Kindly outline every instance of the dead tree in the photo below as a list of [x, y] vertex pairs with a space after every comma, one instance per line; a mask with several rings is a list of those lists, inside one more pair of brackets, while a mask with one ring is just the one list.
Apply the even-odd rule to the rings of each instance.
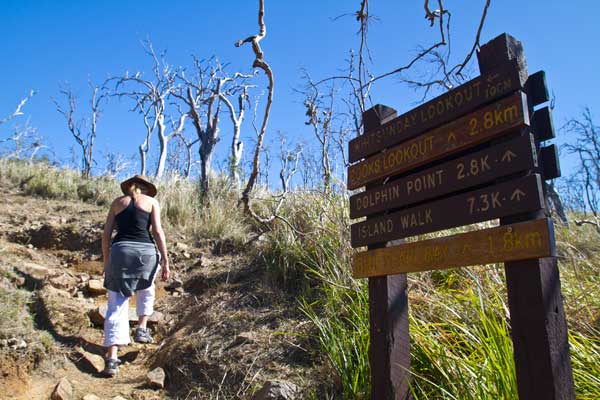
[[273, 72], [270, 66], [266, 61], [264, 57], [264, 53], [260, 45], [260, 41], [264, 39], [266, 35], [266, 25], [264, 21], [264, 0], [259, 0], [258, 20], [259, 34], [237, 41], [234, 46], [239, 47], [246, 43], [250, 43], [255, 57], [253, 64], [253, 68], [261, 69], [267, 77], [268, 81], [268, 93], [266, 102], [261, 126], [258, 132], [258, 137], [252, 161], [252, 167], [247, 184], [242, 193], [241, 200], [246, 213], [258, 222], [266, 224], [270, 223], [277, 218], [277, 214], [264, 218], [255, 213], [251, 206], [250, 195], [256, 183], [260, 169], [260, 155], [265, 136], [273, 101], [275, 80]]
[[37, 129], [31, 125], [28, 119], [23, 126], [17, 125], [14, 127], [13, 134], [9, 137], [0, 141], [0, 144], [9, 144], [8, 148], [2, 157], [8, 159], [18, 159], [27, 157], [30, 163], [33, 162], [38, 152], [42, 149], [49, 146], [44, 145], [41, 138], [37, 133]]
[[[417, 48], [416, 54], [403, 65], [391, 69], [386, 72], [376, 74], [371, 72], [370, 65], [372, 61], [368, 43], [368, 28], [373, 17], [369, 12], [369, 0], [361, 0], [359, 10], [353, 14], [359, 24], [359, 38], [358, 50], [350, 53], [348, 72], [344, 75], [336, 75], [328, 77], [316, 82], [317, 86], [335, 80], [341, 80], [349, 83], [351, 96], [350, 107], [357, 123], [360, 116], [367, 108], [372, 87], [380, 81], [393, 76], [398, 78], [409, 87], [423, 89], [423, 99], [434, 89], [448, 90], [466, 79], [464, 71], [469, 62], [480, 44], [480, 35], [486, 19], [491, 0], [485, 1], [473, 43], [467, 55], [454, 64], [451, 60], [450, 41], [450, 24], [451, 14], [449, 10], [445, 8], [443, 0], [436, 0], [437, 8], [432, 11], [428, 0], [424, 0], [425, 17], [429, 22], [430, 26], [438, 31], [438, 37], [435, 42], [425, 47]], [[416, 80], [405, 75], [410, 71], [415, 69], [420, 63], [425, 63], [430, 72]], [[362, 130], [362, 124], [356, 131], [357, 136]]]
[[26, 102], [35, 94], [35, 90], [30, 90], [29, 94], [24, 98], [20, 101], [16, 108], [13, 112], [2, 119], [0, 121], [0, 125], [1, 125], [18, 116], [24, 115], [23, 114], [22, 109]]
[[588, 224], [594, 226], [600, 234], [600, 130], [594, 123], [590, 109], [588, 107], [583, 111], [581, 119], [573, 119], [568, 122], [564, 129], [569, 133], [574, 135], [574, 142], [568, 143], [564, 146], [567, 152], [577, 156], [578, 160], [577, 170], [570, 180], [570, 186], [575, 186], [581, 197], [580, 199], [583, 206], [583, 211], [587, 214], [587, 218], [573, 221], [578, 225]]
[[69, 131], [74, 138], [81, 149], [81, 173], [84, 178], [89, 178], [91, 175], [91, 171], [93, 163], [93, 154], [98, 122], [101, 112], [100, 108], [103, 101], [107, 99], [106, 94], [99, 86], [95, 85], [90, 82], [89, 85], [92, 91], [90, 103], [90, 116], [76, 121], [76, 114], [77, 99], [72, 90], [68, 87], [63, 87], [59, 92], [66, 98], [67, 104], [67, 108], [63, 108], [57, 100], [53, 99], [56, 106], [57, 111], [64, 116]]
[[210, 185], [209, 180], [213, 154], [219, 139], [219, 116], [221, 108], [220, 94], [224, 79], [219, 76], [220, 66], [219, 61], [205, 63], [194, 57], [194, 72], [190, 78], [182, 71], [179, 78], [183, 85], [179, 85], [174, 95], [184, 102], [189, 109], [187, 113], [196, 131], [197, 139], [200, 143], [199, 150], [201, 168], [200, 185], [202, 193], [208, 193]]
[[564, 225], [568, 226], [569, 224], [568, 217], [565, 210], [562, 199], [558, 190], [555, 185], [554, 181], [550, 181], [547, 186], [547, 199], [549, 203], [548, 208], [552, 210], [553, 214], [557, 216], [559, 221]]
[[331, 147], [333, 140], [334, 132], [333, 121], [335, 113], [335, 88], [331, 85], [326, 93], [322, 93], [319, 89], [313, 82], [308, 74], [309, 73], [305, 73], [305, 78], [307, 82], [306, 88], [303, 94], [305, 99], [304, 104], [306, 111], [307, 120], [305, 124], [311, 127], [314, 135], [318, 142], [319, 146], [320, 170], [322, 178], [322, 186], [326, 193], [331, 190], [333, 175], [332, 166]]
[[126, 158], [123, 154], [118, 152], [116, 153], [108, 151], [104, 153], [105, 165], [102, 175], [108, 177], [115, 179], [122, 173], [128, 170], [131, 166], [132, 162], [131, 158]]
[[[192, 150], [194, 145], [199, 142], [199, 139], [197, 138], [190, 140], [184, 136], [182, 132], [175, 136], [178, 140], [178, 145], [181, 148], [176, 148], [172, 155], [173, 158], [170, 163], [172, 170], [177, 170], [180, 174], [186, 178], [189, 178], [191, 174], [193, 165], [198, 161], [193, 159], [193, 152]], [[183, 164], [181, 163], [180, 156], [183, 152], [185, 155], [185, 163]]]
[[[176, 107], [176, 111], [171, 111], [172, 106], [169, 102], [176, 88], [175, 82], [178, 71], [167, 64], [164, 52], [158, 57], [149, 39], [143, 43], [145, 53], [152, 59], [153, 64], [151, 77], [147, 79], [139, 72], [132, 76], [125, 72], [124, 76], [108, 79], [115, 82], [114, 96], [130, 98], [136, 103], [132, 110], [140, 113], [143, 117], [146, 130], [146, 137], [140, 146], [141, 172], [146, 173], [146, 155], [150, 147], [150, 139], [155, 129], [159, 140], [159, 155], [158, 162], [154, 177], [160, 179], [163, 175], [168, 152], [168, 143], [176, 135], [183, 130], [187, 114], [182, 112]], [[171, 122], [169, 127], [167, 121]]]
[[[239, 166], [242, 157], [243, 147], [243, 143], [240, 138], [242, 124], [245, 114], [245, 110], [249, 102], [249, 98], [248, 91], [251, 86], [242, 82], [238, 88], [234, 86], [234, 90], [230, 91], [231, 95], [235, 95], [234, 91], [240, 91], [237, 95], [237, 111], [226, 92], [221, 91], [219, 94], [220, 98], [228, 109], [233, 127], [233, 131], [231, 145], [231, 152], [229, 162], [229, 173], [231, 181], [239, 185], [240, 181]], [[228, 81], [234, 82], [239, 79], [247, 79], [253, 75], [244, 75], [237, 72], [233, 78], [229, 78]]]

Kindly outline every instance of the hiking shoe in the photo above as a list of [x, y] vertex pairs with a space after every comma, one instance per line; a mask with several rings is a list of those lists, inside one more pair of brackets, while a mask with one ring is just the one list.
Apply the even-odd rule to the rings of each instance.
[[120, 360], [116, 359], [106, 359], [105, 362], [105, 367], [103, 373], [105, 375], [111, 377], [113, 377], [117, 374], [119, 365], [120, 364]]
[[142, 343], [152, 343], [153, 339], [148, 328], [143, 328], [139, 327], [135, 329], [135, 334], [134, 338], [135, 342]]

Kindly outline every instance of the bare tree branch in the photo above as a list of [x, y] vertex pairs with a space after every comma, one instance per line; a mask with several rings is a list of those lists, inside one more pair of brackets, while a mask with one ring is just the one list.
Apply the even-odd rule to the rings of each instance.
[[144, 175], [146, 171], [146, 155], [149, 149], [152, 133], [156, 130], [159, 140], [159, 157], [157, 166], [154, 176], [159, 179], [163, 176], [168, 150], [169, 140], [173, 137], [178, 129], [182, 129], [187, 115], [180, 114], [179, 118], [180, 124], [167, 133], [167, 126], [165, 121], [173, 117], [169, 114], [169, 100], [176, 89], [175, 81], [178, 71], [170, 66], [165, 59], [165, 50], [157, 56], [151, 41], [148, 39], [142, 42], [143, 51], [153, 60], [152, 77], [148, 79], [143, 78], [141, 72], [136, 72], [132, 77], [127, 72], [121, 76], [110, 78], [107, 83], [114, 82], [114, 95], [120, 98], [125, 97], [134, 101], [135, 105], [132, 110], [142, 115], [146, 129], [146, 136], [139, 148], [141, 160], [141, 170]]
[[35, 91], [34, 90], [30, 90], [29, 94], [19, 102], [14, 112], [12, 113], [0, 120], [0, 125], [1, 125], [7, 122], [13, 118], [19, 116], [23, 115], [22, 109], [25, 104], [29, 99], [35, 95]]
[[81, 173], [83, 177], [88, 178], [91, 176], [91, 169], [94, 162], [93, 155], [94, 145], [97, 133], [97, 126], [101, 111], [101, 104], [106, 98], [106, 93], [93, 83], [89, 82], [89, 86], [92, 92], [90, 103], [90, 107], [91, 113], [89, 118], [84, 118], [77, 121], [75, 115], [76, 113], [77, 99], [72, 89], [65, 85], [58, 91], [66, 98], [67, 104], [67, 108], [63, 108], [57, 100], [52, 99], [58, 112], [63, 115], [66, 121], [68, 130], [80, 147], [82, 154], [81, 158], [82, 162], [81, 169]]

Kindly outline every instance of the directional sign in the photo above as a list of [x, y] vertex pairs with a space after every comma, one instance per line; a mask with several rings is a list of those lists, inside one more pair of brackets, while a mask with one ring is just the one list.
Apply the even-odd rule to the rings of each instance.
[[458, 152], [512, 131], [527, 126], [529, 122], [526, 98], [522, 92], [517, 92], [509, 97], [481, 109], [385, 151], [349, 167], [348, 172], [348, 189], [355, 189], [377, 179], [400, 173], [424, 164]]
[[537, 210], [543, 208], [542, 188], [540, 175], [535, 174], [504, 183], [478, 190], [468, 192], [448, 198], [435, 201], [379, 217], [369, 219], [351, 226], [351, 243], [353, 247], [359, 247], [455, 227]]
[[553, 226], [550, 219], [540, 219], [519, 223], [411, 243], [404, 243], [397, 246], [368, 251], [356, 254], [353, 261], [353, 277], [360, 278], [423, 271], [528, 259], [555, 256], [555, 248]]
[[350, 218], [356, 218], [380, 212], [392, 208], [398, 208], [485, 183], [518, 172], [532, 169], [536, 167], [536, 153], [532, 135], [526, 135], [510, 141], [436, 166], [407, 176], [370, 190], [353, 195], [350, 199]]
[[349, 141], [349, 161], [353, 162], [408, 139], [442, 124], [457, 118], [477, 108], [518, 90], [522, 87], [516, 62], [512, 61], [489, 73], [480, 76], [412, 110], [394, 119], [375, 130], [366, 132], [361, 136]]

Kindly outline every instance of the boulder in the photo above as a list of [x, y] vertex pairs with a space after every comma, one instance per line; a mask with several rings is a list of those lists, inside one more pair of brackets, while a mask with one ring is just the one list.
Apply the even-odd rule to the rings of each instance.
[[98, 279], [90, 279], [87, 283], [87, 290], [90, 295], [94, 296], [98, 296], [103, 295], [107, 293], [107, 289], [103, 286], [103, 281]]
[[158, 367], [147, 373], [147, 382], [149, 387], [156, 389], [164, 389], [165, 379], [166, 376], [164, 370], [160, 367]]
[[73, 389], [71, 384], [66, 378], [62, 378], [57, 384], [54, 390], [51, 395], [51, 400], [71, 400], [73, 397]]
[[297, 399], [300, 393], [299, 387], [290, 382], [284, 381], [267, 381], [259, 391], [254, 394], [251, 400], [293, 400]]

